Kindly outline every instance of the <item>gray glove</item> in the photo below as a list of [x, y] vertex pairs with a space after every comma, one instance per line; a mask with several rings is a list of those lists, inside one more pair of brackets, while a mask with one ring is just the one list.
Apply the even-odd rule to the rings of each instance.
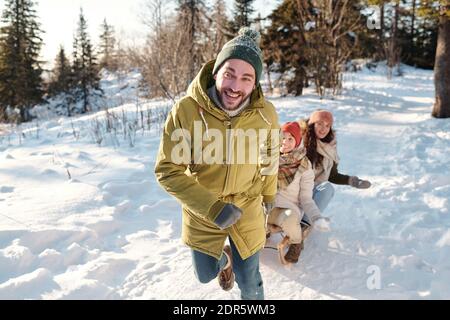
[[234, 205], [230, 203], [229, 203], [224, 206], [224, 207], [214, 221], [214, 222], [219, 228], [223, 230], [236, 223], [240, 218], [242, 214], [242, 213], [241, 209]]
[[369, 181], [360, 179], [356, 176], [353, 176], [349, 177], [349, 185], [355, 188], [362, 189], [366, 189], [370, 187], [371, 185], [371, 183]]
[[266, 215], [270, 214], [270, 213], [274, 207], [275, 206], [274, 202], [269, 202], [271, 203], [265, 202], [263, 204], [264, 208], [264, 212]]

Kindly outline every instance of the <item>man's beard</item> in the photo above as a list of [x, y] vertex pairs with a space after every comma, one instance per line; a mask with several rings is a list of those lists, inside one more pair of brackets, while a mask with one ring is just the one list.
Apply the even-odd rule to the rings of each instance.
[[[242, 91], [234, 91], [231, 89], [223, 89], [221, 94], [220, 95], [221, 102], [223, 107], [228, 110], [234, 110], [239, 108], [242, 104], [248, 98], [250, 94], [249, 93], [246, 97]], [[232, 107], [230, 109], [230, 104], [227, 105], [226, 102], [227, 97], [232, 100], [236, 99], [236, 101], [239, 100], [238, 104], [231, 103]]]

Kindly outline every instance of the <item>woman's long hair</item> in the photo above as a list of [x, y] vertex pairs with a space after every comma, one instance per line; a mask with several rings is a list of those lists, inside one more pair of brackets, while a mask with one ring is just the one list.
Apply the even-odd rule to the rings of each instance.
[[[313, 167], [320, 166], [323, 160], [323, 156], [317, 152], [317, 137], [314, 128], [314, 124], [307, 125], [309, 119], [302, 121], [301, 127], [303, 132], [304, 145], [306, 149], [306, 154]], [[334, 131], [331, 126], [329, 133], [322, 139], [320, 139], [322, 142], [329, 143], [333, 140], [335, 136]]]

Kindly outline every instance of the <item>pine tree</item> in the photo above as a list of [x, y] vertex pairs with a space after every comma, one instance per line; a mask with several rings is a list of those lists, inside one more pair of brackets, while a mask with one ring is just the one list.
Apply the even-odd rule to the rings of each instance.
[[84, 113], [92, 109], [91, 96], [96, 94], [100, 91], [99, 84], [99, 70], [87, 30], [87, 22], [84, 16], [81, 8], [80, 12], [77, 31], [74, 39], [73, 50], [73, 60], [72, 71], [73, 77], [72, 81], [74, 86], [73, 92], [75, 101], [82, 101], [82, 106], [81, 113]]
[[49, 86], [49, 93], [51, 96], [55, 96], [61, 93], [66, 93], [70, 90], [71, 68], [70, 63], [65, 53], [66, 52], [61, 44], [59, 51], [55, 60], [55, 64], [52, 73], [52, 77]]
[[357, 52], [359, 41], [358, 35], [365, 26], [361, 11], [360, 1], [356, 0], [336, 1], [284, 0], [269, 18], [272, 22], [265, 35], [263, 45], [266, 54], [265, 59], [267, 65], [275, 64], [279, 72], [293, 71], [293, 75], [287, 83], [287, 90], [297, 95], [302, 94], [303, 87], [307, 84], [307, 75], [315, 82], [317, 92], [323, 96], [329, 88], [334, 95], [340, 91], [342, 83], [342, 73], [343, 65], [351, 58], [353, 53]]
[[422, 8], [419, 0], [409, 0], [404, 2], [401, 10], [400, 23], [398, 33], [398, 41], [402, 51], [401, 62], [418, 67], [431, 69], [434, 65], [434, 60], [437, 38], [438, 18], [421, 16], [418, 14]]
[[[377, 60], [387, 60], [388, 65], [392, 68], [401, 62], [423, 68], [431, 69], [434, 65], [434, 58], [436, 50], [437, 37], [438, 19], [437, 15], [423, 14], [427, 10], [426, 1], [418, 0], [405, 0], [392, 2], [387, 0], [367, 0], [367, 5], [375, 6], [379, 14], [376, 18], [378, 23], [377, 41], [375, 43], [376, 50], [372, 49], [370, 44], [365, 56], [372, 57], [368, 52], [373, 52], [373, 57]], [[374, 32], [367, 32], [366, 36], [372, 40], [374, 39]], [[363, 44], [368, 47], [367, 43]]]
[[287, 84], [287, 91], [296, 95], [301, 95], [307, 82], [306, 75], [306, 57], [305, 48], [306, 40], [298, 24], [300, 20], [296, 6], [295, 0], [285, 0], [275, 9], [269, 17], [271, 24], [264, 34], [262, 34], [262, 46], [264, 54], [264, 61], [268, 71], [272, 71], [283, 74], [292, 69], [294, 73], [294, 79], [289, 80]]
[[401, 54], [404, 48], [402, 46], [404, 30], [402, 30], [402, 25], [401, 21], [403, 18], [404, 11], [401, 5], [406, 0], [368, 0], [368, 4], [379, 7], [380, 19], [378, 36], [379, 35], [376, 58], [378, 60], [386, 60], [388, 68], [388, 78], [391, 78], [393, 74], [393, 70], [396, 66], [399, 69], [401, 58]]
[[181, 40], [184, 47], [187, 53], [188, 74], [186, 86], [192, 81], [206, 59], [203, 54], [205, 46], [211, 46], [207, 41], [208, 37], [207, 37], [209, 26], [208, 15], [206, 14], [207, 8], [203, 0], [178, 0], [179, 7], [178, 8], [178, 20], [180, 24], [180, 30], [184, 31], [183, 37]]
[[393, 15], [393, 19], [391, 25], [391, 34], [388, 43], [386, 51], [387, 64], [388, 70], [388, 78], [391, 78], [394, 67], [398, 67], [400, 63], [401, 51], [399, 32], [400, 8], [400, 0], [395, 0], [394, 10]]
[[37, 20], [36, 12], [34, 8], [35, 4], [32, 0], [8, 0], [2, 16], [2, 26], [0, 30], [0, 121], [9, 121], [6, 110], [8, 106], [14, 108], [18, 108], [20, 112], [19, 121], [28, 121], [32, 119], [29, 111], [32, 106], [43, 101], [42, 96], [43, 93], [41, 76], [42, 70], [39, 59], [39, 55], [42, 44], [40, 25]]
[[422, 68], [430, 69], [434, 68], [437, 44], [439, 20], [439, 17], [428, 16], [422, 17], [416, 17], [416, 30], [414, 33], [413, 43], [411, 49], [406, 48], [404, 52], [412, 52], [404, 61], [405, 63]]
[[253, 4], [254, 0], [235, 0], [234, 3], [234, 31], [236, 32], [242, 27], [251, 25], [252, 21], [251, 15], [254, 13]]
[[378, 17], [379, 21], [378, 22], [379, 27], [377, 33], [378, 39], [376, 47], [375, 56], [376, 60], [382, 60], [386, 59], [386, 24], [387, 26], [386, 19], [387, 21], [386, 12], [386, 7], [391, 0], [368, 0], [366, 5], [374, 6], [378, 7], [380, 16]]
[[73, 96], [71, 91], [72, 89], [72, 81], [73, 77], [70, 62], [65, 53], [63, 46], [61, 44], [59, 51], [55, 60], [55, 64], [52, 71], [52, 75], [51, 80], [48, 87], [48, 92], [49, 96], [54, 97], [62, 95], [61, 105], [56, 106], [63, 108], [66, 112], [68, 116], [72, 115]]
[[100, 37], [100, 49], [99, 54], [101, 55], [101, 59], [99, 64], [100, 68], [104, 68], [110, 71], [114, 71], [117, 70], [117, 63], [115, 55], [115, 47], [116, 41], [115, 36], [114, 27], [108, 24], [105, 18], [101, 26], [102, 31]]

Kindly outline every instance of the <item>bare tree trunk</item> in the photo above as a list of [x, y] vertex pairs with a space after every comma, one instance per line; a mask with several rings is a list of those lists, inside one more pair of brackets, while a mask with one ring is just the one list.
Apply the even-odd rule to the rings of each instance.
[[395, 66], [399, 63], [399, 50], [397, 42], [398, 42], [398, 26], [399, 12], [399, 8], [400, 0], [396, 0], [394, 12], [394, 19], [391, 30], [391, 35], [388, 46], [387, 58], [388, 76], [389, 80], [392, 76], [392, 71]]
[[[322, 98], [329, 90], [333, 95], [338, 94], [342, 88], [342, 78], [341, 74], [345, 63], [350, 56], [357, 42], [357, 38], [354, 33], [361, 27], [360, 20], [360, 16], [355, 18], [349, 23], [348, 17], [352, 4], [349, 0], [336, 1], [332, 0], [322, 1], [317, 1], [297, 0], [295, 3], [299, 21], [300, 39], [305, 51], [304, 56], [308, 64], [306, 71], [303, 66], [299, 66], [296, 71], [295, 78], [292, 84], [295, 84], [295, 91], [288, 88], [289, 92], [296, 92], [296, 95], [302, 93], [304, 85], [308, 83], [308, 75], [310, 73], [316, 87], [316, 91]], [[307, 29], [305, 26], [305, 20], [309, 25]], [[350, 41], [351, 34], [354, 35]]]
[[384, 42], [384, 9], [384, 3], [382, 3], [380, 7], [380, 29], [379, 33], [380, 43], [382, 46]]
[[445, 9], [450, 10], [450, 5], [440, 7], [441, 11], [439, 19], [439, 25], [437, 47], [436, 52], [434, 72], [435, 94], [435, 102], [433, 107], [432, 116], [438, 118], [450, 118], [450, 18], [445, 13]]
[[385, 60], [387, 60], [387, 49], [389, 44], [386, 44], [385, 41], [385, 6], [384, 2], [379, 3], [380, 9], [380, 28], [378, 31], [378, 51], [375, 56], [376, 59], [380, 61]]
[[195, 66], [196, 62], [195, 41], [194, 43], [196, 30], [195, 19], [195, 13], [196, 15], [195, 9], [193, 4], [191, 4], [190, 10], [190, 14], [189, 37], [190, 44], [189, 51], [189, 55], [191, 58], [189, 68], [189, 83], [194, 79], [195, 75]]
[[27, 122], [31, 120], [31, 117], [29, 112], [29, 108], [26, 106], [21, 106], [20, 109], [20, 122]]
[[411, 29], [411, 33], [410, 38], [411, 36], [410, 42], [411, 48], [414, 48], [414, 41], [415, 27], [416, 9], [416, 0], [412, 0], [412, 14]]
[[4, 106], [0, 105], [0, 123], [3, 122], [8, 122], [8, 118], [6, 110], [6, 106]]

